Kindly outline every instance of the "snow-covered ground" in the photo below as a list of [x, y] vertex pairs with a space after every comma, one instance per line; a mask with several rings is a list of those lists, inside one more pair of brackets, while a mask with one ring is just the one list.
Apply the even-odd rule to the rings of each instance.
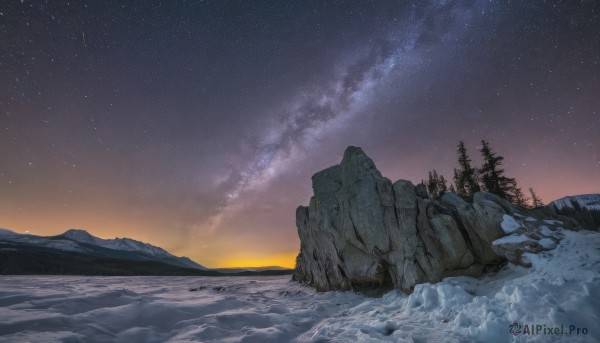
[[[289, 276], [267, 277], [88, 277], [0, 276], [0, 342], [204, 342], [397, 342], [600, 342], [600, 234], [585, 231], [577, 232], [564, 231], [564, 237], [556, 249], [527, 257], [534, 264], [531, 269], [510, 265], [497, 274], [478, 279], [466, 277], [448, 278], [437, 284], [419, 284], [411, 295], [391, 291], [380, 298], [368, 298], [349, 292], [316, 293], [311, 288], [291, 281]], [[561, 326], [568, 333], [572, 325], [579, 330], [580, 335], [544, 335], [543, 326], [547, 331]], [[536, 335], [524, 335], [532, 326], [539, 325], [541, 331]], [[515, 336], [508, 331], [512, 323], [521, 332]]]

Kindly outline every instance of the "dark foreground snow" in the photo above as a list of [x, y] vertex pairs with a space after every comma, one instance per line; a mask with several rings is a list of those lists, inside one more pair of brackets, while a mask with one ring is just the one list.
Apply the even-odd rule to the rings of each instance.
[[[0, 342], [9, 342], [262, 342], [496, 342], [600, 342], [600, 237], [598, 233], [564, 231], [564, 238], [555, 250], [527, 256], [534, 266], [530, 269], [510, 265], [497, 274], [479, 279], [464, 277], [448, 278], [437, 284], [418, 285], [410, 296], [395, 292], [388, 293], [381, 298], [368, 298], [349, 292], [316, 293], [310, 288], [291, 281], [289, 276], [265, 277], [102, 277], [0, 276]], [[586, 329], [586, 335], [523, 335], [524, 325], [562, 326], [567, 333], [570, 325]], [[514, 322], [521, 326], [521, 333], [515, 336], [509, 333], [509, 325]]]

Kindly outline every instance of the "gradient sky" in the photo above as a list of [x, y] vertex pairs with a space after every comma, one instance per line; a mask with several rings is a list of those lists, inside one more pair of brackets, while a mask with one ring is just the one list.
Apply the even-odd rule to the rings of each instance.
[[312, 193], [310, 176], [318, 171], [339, 162], [347, 145], [361, 146], [387, 178], [421, 181], [433, 167], [449, 178], [456, 163], [456, 144], [463, 139], [474, 161], [478, 164], [477, 143], [484, 137], [505, 158], [505, 170], [525, 189], [533, 187], [545, 202], [567, 195], [600, 192], [600, 5], [595, 1], [327, 1], [51, 1], [9, 0], [0, 2], [0, 227], [42, 235], [59, 234], [70, 228], [82, 228], [102, 238], [129, 237], [158, 245], [177, 255], [185, 255], [209, 267], [273, 265], [292, 266], [299, 247], [295, 224], [295, 207], [307, 204]]

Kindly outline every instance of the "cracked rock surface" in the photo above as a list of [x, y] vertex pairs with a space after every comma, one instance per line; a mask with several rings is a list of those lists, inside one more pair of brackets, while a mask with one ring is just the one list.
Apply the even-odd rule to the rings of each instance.
[[495, 265], [504, 261], [506, 257], [496, 253], [491, 243], [505, 235], [501, 225], [505, 214], [512, 214], [511, 205], [505, 200], [485, 192], [475, 194], [473, 204], [468, 203], [453, 193], [447, 193], [439, 200], [429, 199], [421, 186], [416, 186], [404, 179], [393, 183], [379, 172], [370, 158], [358, 147], [347, 147], [341, 163], [316, 173], [312, 178], [313, 193], [308, 206], [299, 206], [296, 212], [296, 222], [301, 244], [294, 275], [295, 280], [309, 284], [320, 290], [341, 290], [398, 289], [410, 292], [417, 283], [438, 282], [445, 276], [458, 275], [480, 276], [486, 266]]

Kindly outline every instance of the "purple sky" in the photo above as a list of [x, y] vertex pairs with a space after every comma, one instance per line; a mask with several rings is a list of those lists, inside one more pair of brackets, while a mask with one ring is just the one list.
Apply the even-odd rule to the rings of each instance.
[[82, 228], [102, 238], [129, 237], [159, 245], [176, 254], [188, 256], [209, 267], [277, 264], [291, 267], [299, 246], [295, 225], [295, 207], [307, 204], [312, 192], [310, 178], [317, 171], [339, 162], [347, 145], [361, 146], [387, 178], [421, 181], [433, 167], [450, 179], [459, 140], [464, 140], [475, 163], [481, 162], [476, 149], [482, 137], [490, 142], [492, 149], [505, 157], [505, 170], [525, 189], [533, 187], [545, 202], [567, 195], [600, 192], [600, 23], [598, 2], [446, 1], [387, 2], [253, 1], [165, 1], [160, 5], [146, 1], [13, 1], [0, 7], [0, 227], [43, 235], [58, 234], [70, 228]]

